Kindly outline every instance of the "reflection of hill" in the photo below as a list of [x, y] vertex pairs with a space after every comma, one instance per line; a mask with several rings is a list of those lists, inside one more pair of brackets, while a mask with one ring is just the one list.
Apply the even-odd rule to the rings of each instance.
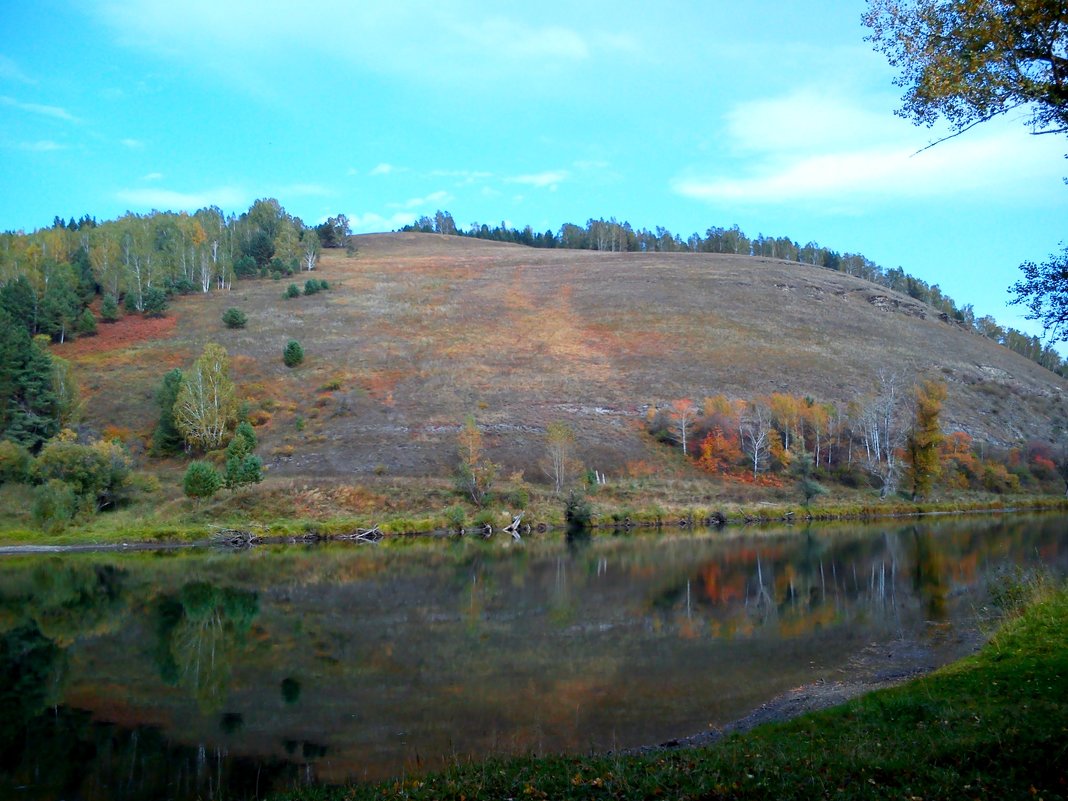
[[[57, 564], [27, 560], [0, 563], [0, 606], [10, 635], [36, 642], [3, 652], [51, 654], [49, 665], [70, 664], [69, 671], [49, 667], [45, 683], [107, 722], [153, 721], [176, 752], [181, 747], [285, 761], [312, 764], [319, 777], [381, 776], [435, 764], [436, 755], [509, 750], [585, 750], [661, 740], [738, 716], [784, 689], [834, 674], [866, 645], [912, 635], [922, 640], [930, 619], [969, 620], [986, 576], [1005, 560], [1026, 562], [1042, 552], [1063, 569], [1068, 561], [1063, 518], [987, 520], [929, 526], [873, 527], [827, 535], [795, 531], [723, 539], [723, 534], [595, 539], [579, 548], [554, 539], [501, 549], [496, 543], [459, 543], [415, 550], [336, 548], [154, 557], [79, 556], [57, 563], [70, 570], [64, 579], [41, 583], [36, 576]], [[36, 623], [61, 618], [85, 620], [84, 635], [70, 622], [53, 641]], [[43, 703], [38, 699], [19, 718], [33, 720]]]

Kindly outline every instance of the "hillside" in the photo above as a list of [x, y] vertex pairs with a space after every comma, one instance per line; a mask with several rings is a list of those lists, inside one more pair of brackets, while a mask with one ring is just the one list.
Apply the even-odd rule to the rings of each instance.
[[[921, 376], [941, 377], [948, 385], [943, 425], [998, 445], [1068, 430], [1067, 382], [1020, 356], [937, 316], [913, 299], [830, 270], [761, 258], [699, 254], [647, 254], [535, 249], [466, 238], [411, 233], [357, 236], [358, 255], [325, 251], [317, 276], [330, 281], [332, 291], [283, 301], [286, 279], [235, 282], [233, 291], [177, 298], [164, 322], [128, 318], [94, 337], [54, 348], [73, 362], [83, 386], [88, 422], [98, 429], [117, 423], [147, 438], [158, 414], [153, 395], [166, 369], [189, 366], [207, 341], [219, 342], [232, 354], [232, 376], [259, 414], [260, 451], [273, 476], [446, 475], [452, 470], [458, 424], [471, 412], [486, 429], [492, 458], [539, 481], [544, 425], [566, 419], [577, 432], [585, 465], [616, 475], [635, 463], [662, 464], [665, 449], [649, 441], [641, 426], [648, 405], [717, 394], [744, 399], [778, 390], [843, 404], [862, 400], [882, 371], [895, 371], [909, 384]], [[300, 340], [308, 356], [295, 371], [282, 366], [281, 350], [291, 337]], [[239, 306], [250, 318], [245, 330], [227, 330], [219, 319], [228, 306]]]

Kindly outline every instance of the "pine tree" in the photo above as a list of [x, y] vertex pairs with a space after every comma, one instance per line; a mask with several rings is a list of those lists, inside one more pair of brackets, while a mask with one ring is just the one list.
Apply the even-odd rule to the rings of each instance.
[[304, 352], [300, 343], [295, 340], [290, 340], [287, 344], [284, 350], [283, 357], [284, 364], [288, 367], [292, 368], [297, 366], [303, 362], [304, 356]]
[[183, 478], [183, 491], [189, 497], [199, 499], [211, 497], [222, 485], [222, 479], [216, 470], [210, 463], [203, 461], [193, 461], [188, 467]]
[[103, 322], [108, 323], [116, 322], [120, 316], [120, 311], [118, 301], [114, 295], [109, 294], [104, 297], [101, 307], [101, 318]]
[[160, 409], [160, 416], [152, 438], [152, 453], [158, 455], [178, 453], [182, 449], [183, 438], [175, 423], [174, 416], [174, 407], [182, 382], [182, 371], [178, 368], [174, 368], [165, 375], [156, 395], [156, 399]]
[[86, 308], [79, 319], [77, 325], [77, 333], [81, 336], [95, 336], [98, 332], [96, 319], [91, 310]]
[[914, 424], [907, 438], [905, 447], [906, 479], [910, 485], [913, 501], [927, 496], [941, 472], [939, 446], [943, 439], [939, 418], [946, 392], [945, 384], [935, 380], [926, 380], [914, 388], [916, 406]]
[[60, 407], [53, 388], [53, 366], [50, 354], [31, 340], [26, 329], [14, 323], [10, 315], [0, 309], [0, 435], [36, 452], [43, 442], [55, 435], [59, 429]]

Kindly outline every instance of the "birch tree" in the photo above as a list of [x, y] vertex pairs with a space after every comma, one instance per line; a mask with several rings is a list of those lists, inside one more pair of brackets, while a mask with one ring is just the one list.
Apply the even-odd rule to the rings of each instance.
[[553, 482], [555, 492], [559, 494], [566, 485], [574, 462], [572, 455], [575, 445], [575, 435], [571, 427], [565, 423], [557, 421], [549, 424], [546, 430], [546, 440], [547, 462], [544, 469], [547, 475]]
[[903, 422], [905, 399], [896, 374], [885, 374], [880, 377], [874, 394], [863, 409], [860, 422], [865, 452], [865, 468], [881, 482], [881, 497], [892, 495], [897, 488], [901, 467], [898, 453], [905, 443], [905, 427]]
[[304, 231], [301, 239], [302, 261], [302, 265], [305, 270], [310, 271], [314, 270], [321, 251], [321, 244], [319, 236], [314, 229], [309, 229]]
[[770, 450], [770, 439], [772, 427], [770, 412], [766, 405], [760, 402], [756, 402], [751, 404], [747, 412], [742, 418], [740, 426], [740, 432], [742, 443], [742, 449], [751, 462], [754, 480], [767, 467]]
[[175, 424], [188, 445], [207, 451], [217, 449], [224, 440], [229, 425], [236, 415], [236, 395], [234, 386], [228, 375], [229, 359], [226, 350], [217, 344], [209, 343], [189, 371], [183, 375], [181, 385], [172, 410]]
[[673, 402], [670, 417], [676, 438], [680, 443], [684, 455], [688, 454], [688, 433], [698, 413], [698, 409], [690, 399], [681, 399]]
[[459, 488], [471, 497], [472, 501], [480, 508], [485, 502], [497, 474], [498, 467], [485, 456], [481, 432], [473, 416], [468, 416], [457, 438], [458, 463], [457, 468], [457, 480]]

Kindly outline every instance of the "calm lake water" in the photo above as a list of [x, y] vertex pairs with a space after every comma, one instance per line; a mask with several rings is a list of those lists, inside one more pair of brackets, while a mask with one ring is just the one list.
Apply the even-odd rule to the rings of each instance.
[[555, 536], [512, 542], [417, 543], [410, 546], [267, 547], [237, 553], [209, 550], [0, 557], [0, 797], [23, 799], [249, 798], [299, 783], [381, 779], [499, 753], [589, 752], [656, 743], [730, 722], [792, 687], [876, 669], [884, 655], [890, 673], [903, 653], [915, 664], [943, 664], [971, 648], [978, 623], [989, 619], [987, 589], [1010, 567], [1046, 565], [1060, 576], [1068, 573], [1068, 517], [1047, 515], [959, 519], [943, 522], [604, 536], [574, 543]]

